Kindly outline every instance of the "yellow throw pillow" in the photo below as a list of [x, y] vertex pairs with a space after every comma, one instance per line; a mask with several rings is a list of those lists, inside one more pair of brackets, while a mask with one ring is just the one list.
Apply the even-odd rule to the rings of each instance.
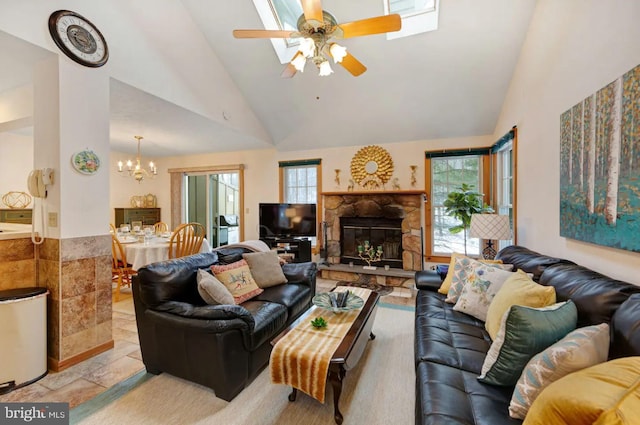
[[607, 425], [622, 424], [629, 425], [637, 423], [640, 416], [640, 356], [621, 358], [590, 367], [570, 374], [554, 382], [544, 389], [534, 401], [525, 418], [523, 425], [569, 424], [574, 425]]
[[[452, 281], [453, 277], [453, 272], [455, 264], [456, 258], [465, 257], [464, 254], [452, 253], [451, 258], [449, 265], [449, 271], [443, 282], [441, 286], [438, 290], [438, 292], [444, 295], [448, 294]], [[502, 260], [478, 260], [486, 264], [502, 264]]]
[[211, 269], [217, 279], [224, 284], [234, 298], [236, 304], [239, 304], [262, 293], [264, 290], [259, 288], [252, 276], [247, 262], [244, 259], [227, 265], [212, 265]]
[[523, 270], [519, 270], [506, 280], [493, 299], [487, 310], [487, 317], [485, 323], [485, 328], [494, 341], [500, 328], [502, 317], [513, 305], [518, 305], [535, 308], [545, 307], [556, 303], [555, 287], [545, 286], [535, 283]]

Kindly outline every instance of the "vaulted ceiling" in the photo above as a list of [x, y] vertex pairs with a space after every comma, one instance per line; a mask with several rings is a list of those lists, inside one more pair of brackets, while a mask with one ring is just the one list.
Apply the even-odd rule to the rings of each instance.
[[[369, 69], [359, 77], [354, 77], [339, 66], [331, 76], [321, 78], [311, 66], [290, 80], [279, 77], [283, 67], [268, 39], [235, 39], [231, 33], [236, 28], [264, 28], [252, 1], [181, 0], [182, 5], [210, 46], [200, 54], [214, 56], [223, 66], [268, 134], [264, 140], [239, 134], [215, 120], [123, 83], [112, 82], [111, 131], [114, 150], [130, 151], [134, 143], [122, 140], [139, 128], [146, 129], [145, 137], [153, 139], [153, 154], [157, 156], [220, 150], [254, 149], [272, 146], [281, 151], [328, 147], [399, 142], [484, 135], [493, 133], [535, 6], [535, 0], [440, 0], [439, 30], [389, 41], [384, 34], [347, 39], [342, 44]], [[323, 0], [323, 7], [334, 15], [340, 23], [384, 14], [382, 0]], [[7, 88], [8, 70], [0, 71], [0, 92]], [[212, 146], [211, 136], [218, 133], [221, 139], [234, 142]], [[175, 134], [181, 134], [188, 141], [176, 151]], [[26, 56], [25, 61], [38, 59], [38, 52]], [[7, 43], [2, 35], [0, 45], [5, 55]], [[110, 44], [110, 50], [128, 47]]]

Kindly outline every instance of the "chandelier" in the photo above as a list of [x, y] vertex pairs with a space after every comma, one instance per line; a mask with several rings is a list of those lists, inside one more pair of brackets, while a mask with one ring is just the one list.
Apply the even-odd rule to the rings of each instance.
[[140, 141], [144, 137], [140, 136], [134, 136], [137, 141], [137, 155], [135, 159], [135, 166], [132, 160], [128, 160], [124, 165], [122, 161], [118, 161], [118, 172], [125, 177], [133, 177], [139, 183], [146, 178], [154, 178], [157, 174], [157, 166], [151, 161], [149, 162], [147, 168], [143, 168], [141, 164]]

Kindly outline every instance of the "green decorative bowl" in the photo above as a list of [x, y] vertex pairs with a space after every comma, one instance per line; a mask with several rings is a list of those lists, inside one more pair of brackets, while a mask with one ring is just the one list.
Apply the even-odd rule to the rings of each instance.
[[313, 297], [312, 302], [315, 305], [324, 309], [337, 313], [348, 311], [360, 308], [364, 305], [364, 300], [360, 297], [352, 293], [349, 293], [344, 307], [334, 307], [331, 302], [330, 293], [320, 293]]

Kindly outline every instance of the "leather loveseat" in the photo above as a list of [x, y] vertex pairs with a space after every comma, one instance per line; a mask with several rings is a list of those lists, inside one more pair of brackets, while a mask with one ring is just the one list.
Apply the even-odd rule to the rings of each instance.
[[271, 340], [310, 307], [312, 298], [315, 294], [317, 268], [315, 263], [283, 264], [283, 271], [287, 279], [287, 283], [265, 289], [263, 293], [239, 305], [207, 305], [198, 293], [196, 276], [198, 269], [209, 269], [212, 264], [229, 264], [242, 258], [242, 253], [251, 251], [243, 248], [229, 248], [151, 264], [140, 269], [133, 279], [132, 289], [142, 358], [148, 372], [155, 374], [163, 372], [212, 388], [218, 398], [230, 401], [246, 387], [268, 363], [271, 350]]
[[[514, 388], [489, 385], [478, 381], [483, 362], [492, 342], [484, 327], [484, 323], [463, 313], [452, 310], [452, 305], [444, 302], [445, 297], [437, 292], [442, 282], [441, 277], [434, 271], [421, 271], [416, 273], [417, 294], [415, 325], [416, 407], [416, 424], [479, 424], [486, 425], [521, 424], [522, 421], [510, 418], [508, 408]], [[640, 287], [610, 278], [569, 261], [542, 255], [520, 246], [511, 246], [500, 251], [497, 257], [507, 264], [514, 264], [514, 270], [520, 269], [533, 274], [533, 279], [541, 284], [555, 287], [557, 301], [573, 300], [578, 310], [578, 327], [606, 322], [610, 325], [611, 334], [610, 359], [621, 357], [640, 355]]]

